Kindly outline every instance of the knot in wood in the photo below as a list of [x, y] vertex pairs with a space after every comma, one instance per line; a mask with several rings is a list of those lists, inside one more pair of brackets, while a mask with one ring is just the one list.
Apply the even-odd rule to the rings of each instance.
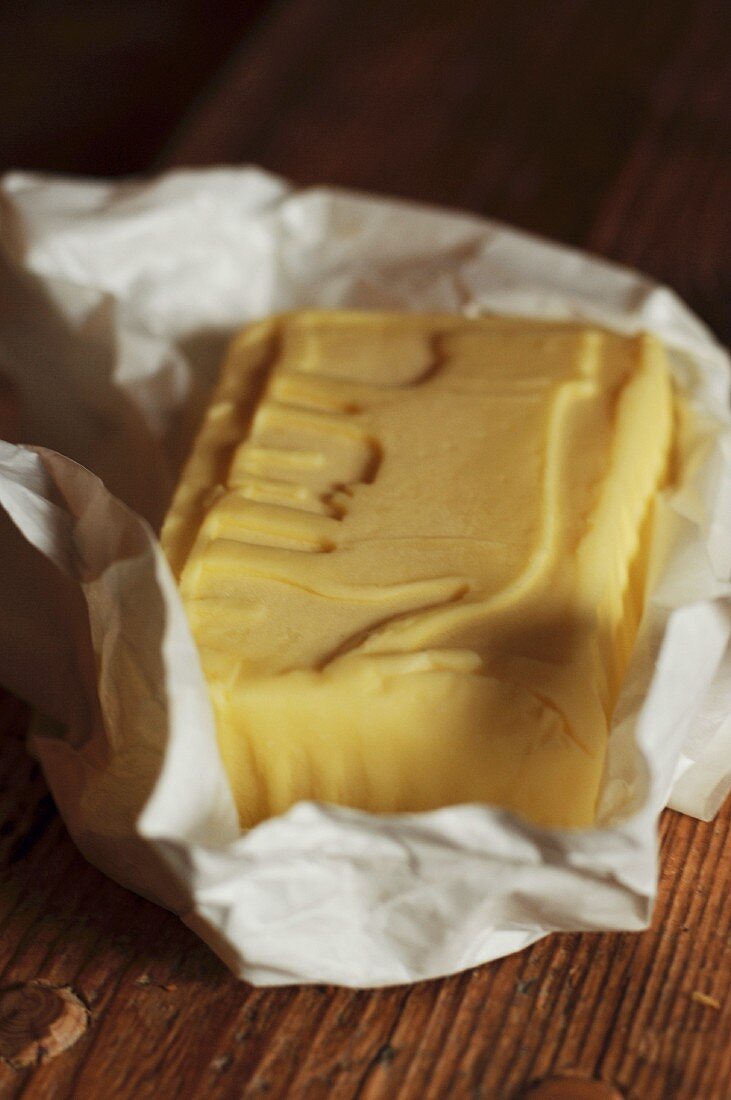
[[89, 1014], [84, 1004], [72, 990], [66, 987], [55, 987], [40, 980], [23, 983], [15, 983], [0, 989], [0, 1056], [13, 1067], [18, 1069], [37, 1064], [46, 1059], [54, 1057], [74, 1044], [89, 1026]]

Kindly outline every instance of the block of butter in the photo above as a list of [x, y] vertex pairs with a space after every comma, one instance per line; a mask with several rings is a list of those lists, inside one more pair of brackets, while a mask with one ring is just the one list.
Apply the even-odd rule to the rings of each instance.
[[668, 473], [674, 426], [673, 393], [664, 349], [651, 335], [631, 338], [568, 324], [452, 316], [307, 311], [285, 315], [249, 327], [233, 342], [164, 526], [162, 542], [178, 581], [211, 694], [223, 758], [244, 827], [281, 812], [299, 800], [312, 799], [380, 812], [421, 811], [456, 803], [483, 802], [511, 809], [540, 824], [575, 827], [593, 823], [613, 709], [642, 611], [647, 550], [654, 500]]

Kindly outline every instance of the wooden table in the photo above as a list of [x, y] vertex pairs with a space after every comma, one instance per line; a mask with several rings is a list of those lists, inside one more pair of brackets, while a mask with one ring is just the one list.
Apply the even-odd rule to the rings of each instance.
[[[85, 863], [72, 846], [23, 742], [28, 712], [7, 696], [1, 702], [0, 839], [6, 866], [0, 898], [2, 991], [0, 1005], [0, 1096], [39, 1098], [219, 1097], [509, 1100], [519, 1096], [701, 1100], [731, 1098], [731, 805], [710, 825], [666, 812], [661, 824], [662, 876], [653, 926], [642, 935], [555, 935], [520, 954], [446, 980], [373, 992], [325, 988], [254, 989], [232, 979], [221, 964], [174, 917], [114, 885]], [[157, 165], [257, 162], [302, 182], [330, 182], [477, 210], [640, 267], [672, 285], [727, 342], [731, 342], [731, 21], [728, 0], [526, 0], [512, 4], [459, 0], [284, 0], [268, 6], [191, 114], [171, 137]], [[55, 1034], [44, 1051], [22, 1049], [32, 1027], [47, 1028], [59, 1005], [49, 986], [71, 988], [64, 1004], [68, 1050]]]

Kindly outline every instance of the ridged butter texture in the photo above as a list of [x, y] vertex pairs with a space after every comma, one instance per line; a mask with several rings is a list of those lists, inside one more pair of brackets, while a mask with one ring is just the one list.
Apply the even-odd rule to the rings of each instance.
[[248, 328], [233, 342], [161, 535], [176, 574], [214, 705], [221, 751], [245, 827], [309, 798], [378, 812], [419, 811], [461, 802], [485, 802], [512, 809], [538, 823], [582, 827], [593, 822], [611, 715], [642, 612], [647, 538], [655, 496], [666, 475], [673, 434], [673, 395], [664, 349], [651, 335], [632, 338], [566, 324], [450, 316], [308, 311], [280, 316]]

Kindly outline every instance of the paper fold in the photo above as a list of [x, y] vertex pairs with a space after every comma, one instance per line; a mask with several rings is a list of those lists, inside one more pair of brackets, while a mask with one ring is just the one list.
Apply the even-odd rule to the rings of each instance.
[[[43, 711], [31, 740], [69, 829], [86, 856], [114, 878], [176, 911], [238, 974], [256, 982], [326, 981], [355, 986], [385, 985], [451, 973], [522, 948], [551, 929], [641, 929], [649, 918], [656, 887], [656, 819], [664, 803], [709, 818], [731, 788], [731, 428], [728, 356], [673, 293], [632, 272], [470, 216], [324, 189], [299, 192], [256, 168], [173, 172], [148, 182], [108, 184], [12, 174], [0, 192], [0, 427], [14, 442], [0, 443], [0, 544], [6, 565], [0, 583], [6, 641], [0, 660], [0, 681]], [[154, 536], [226, 342], [236, 329], [257, 316], [302, 306], [494, 312], [592, 322], [630, 333], [650, 328], [663, 339], [691, 413], [681, 435], [682, 482], [659, 509], [657, 576], [614, 721], [597, 829], [581, 832], [539, 829], [488, 806], [456, 806], [429, 813], [384, 817], [306, 802], [240, 836], [200, 666], [173, 579]]]

